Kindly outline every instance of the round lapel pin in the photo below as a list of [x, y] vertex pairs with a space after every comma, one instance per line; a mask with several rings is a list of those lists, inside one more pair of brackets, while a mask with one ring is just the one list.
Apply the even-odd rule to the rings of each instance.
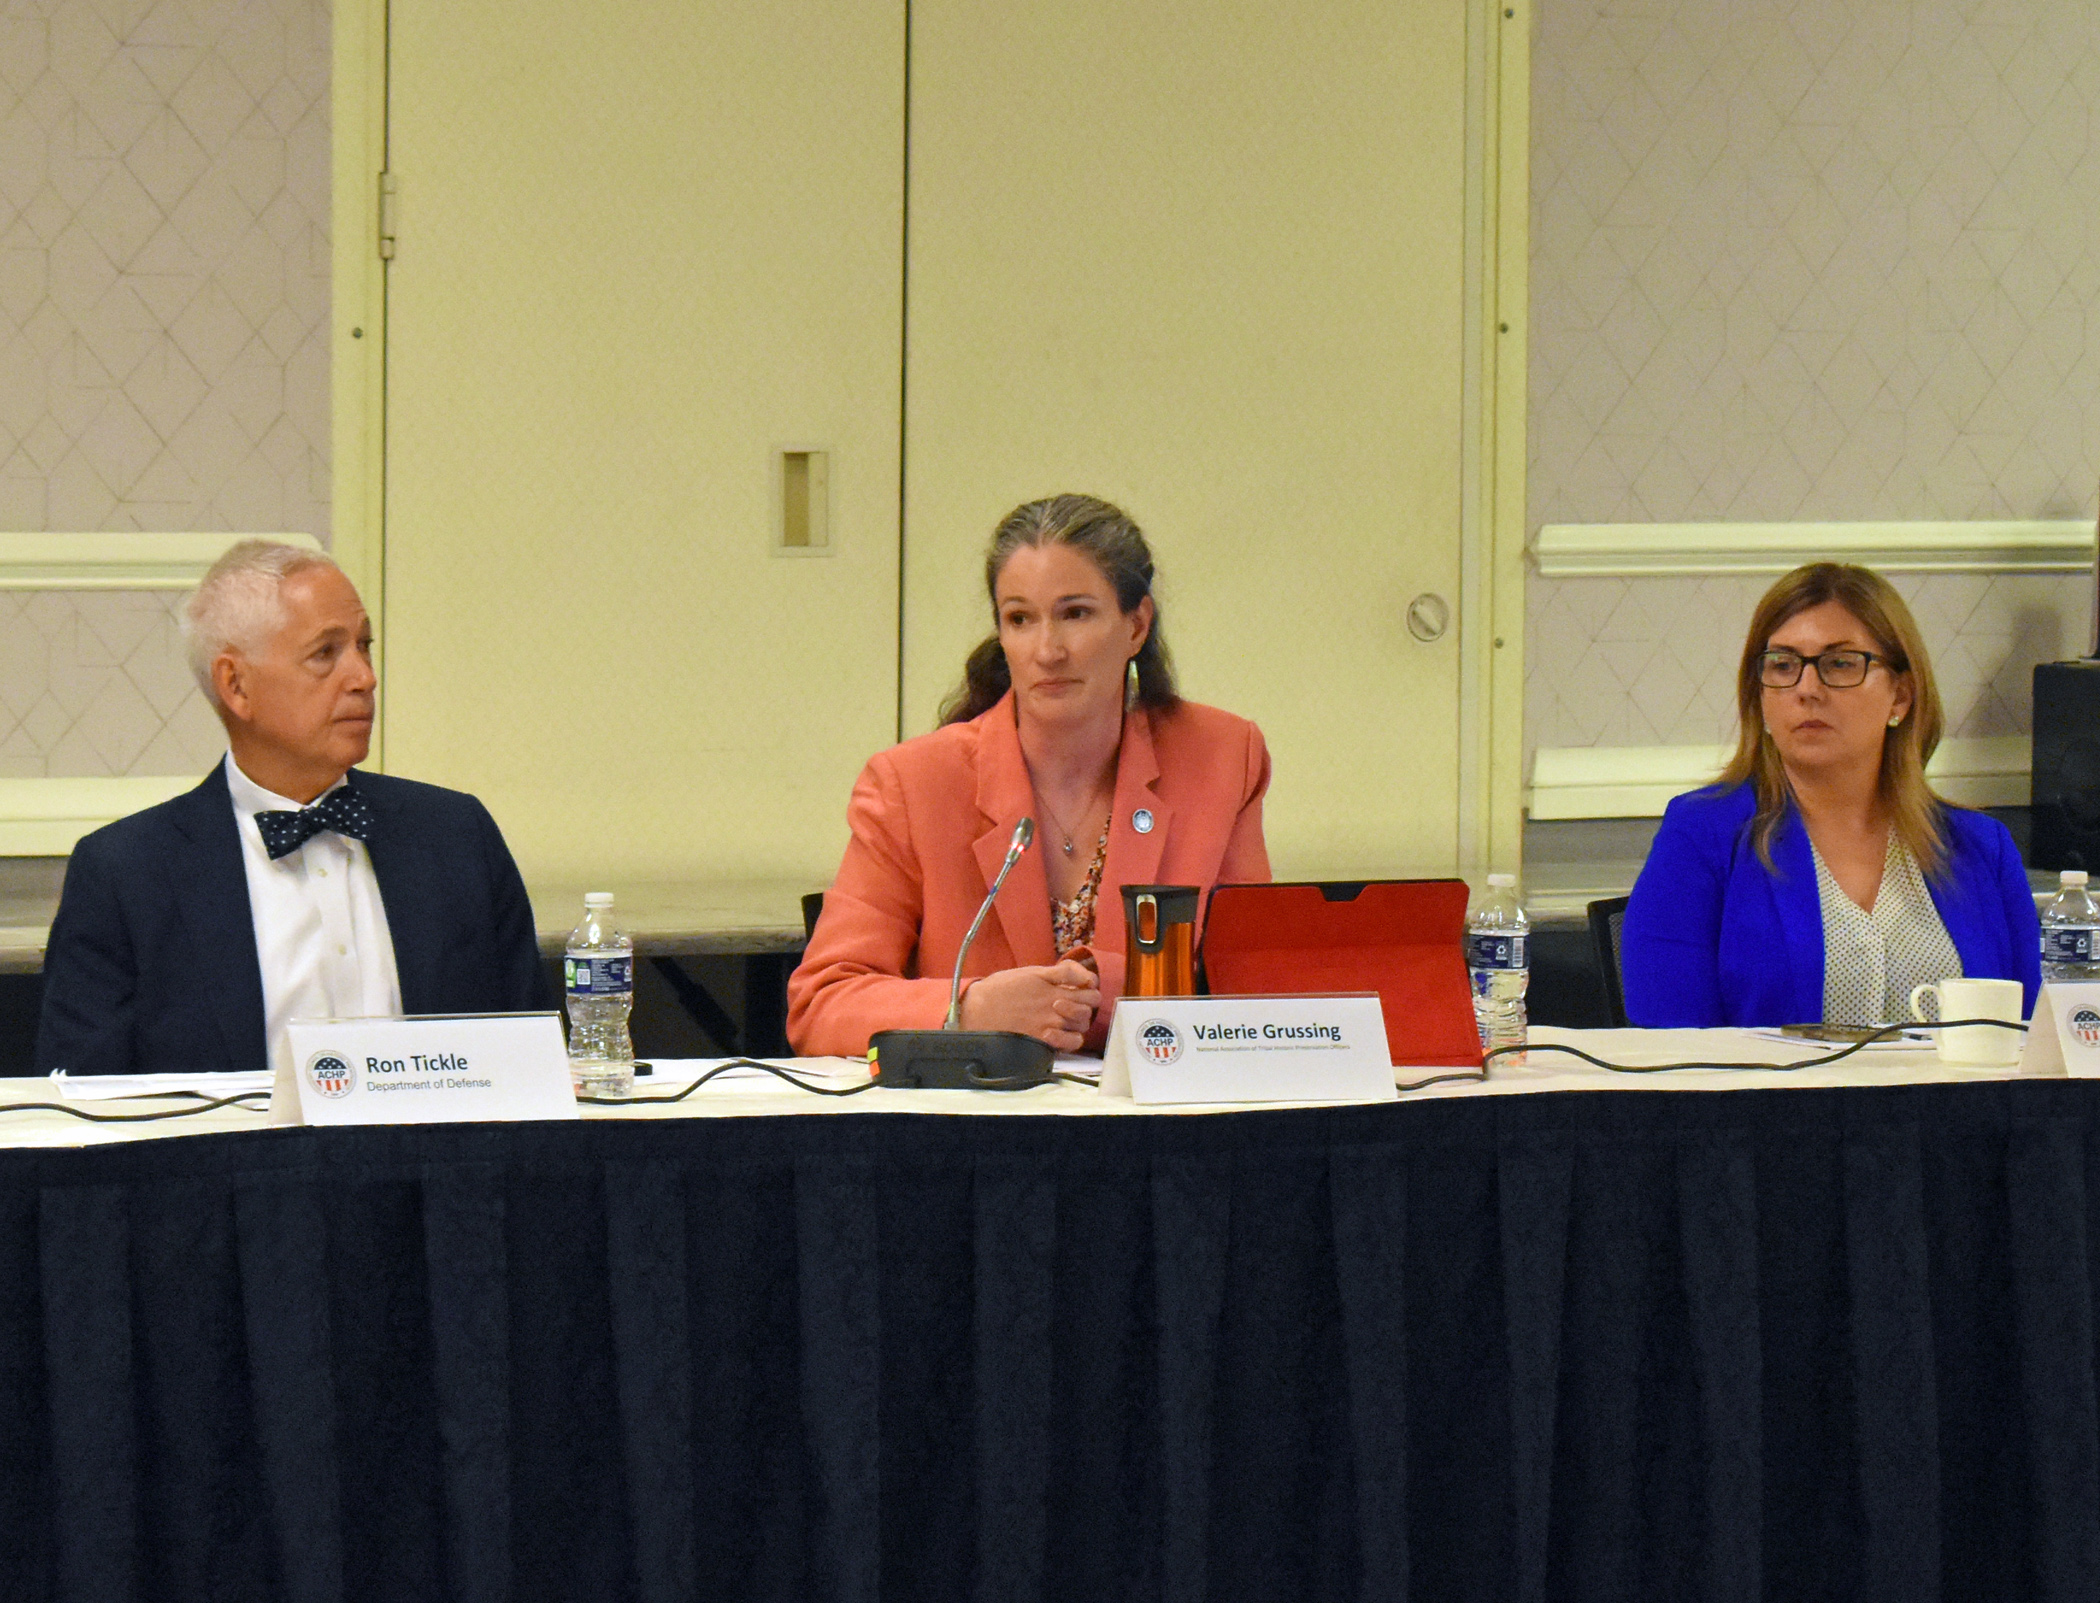
[[1140, 808], [1134, 812], [1132, 819], [1133, 827], [1137, 833], [1148, 834], [1153, 830], [1155, 821], [1153, 813], [1148, 809]]

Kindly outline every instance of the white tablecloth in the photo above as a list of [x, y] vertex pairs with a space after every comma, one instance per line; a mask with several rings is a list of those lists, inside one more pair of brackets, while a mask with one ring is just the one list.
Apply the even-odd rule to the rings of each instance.
[[[1540, 1026], [1532, 1031], [1532, 1060], [1522, 1065], [1497, 1064], [1487, 1081], [1448, 1083], [1406, 1093], [1405, 1100], [1565, 1091], [1719, 1091], [1779, 1086], [1812, 1087], [1999, 1080], [2017, 1075], [2016, 1068], [1955, 1069], [1942, 1066], [1931, 1049], [1875, 1047], [1831, 1065], [1788, 1070], [1771, 1066], [1827, 1057], [1809, 1044], [1740, 1030], [1568, 1030]], [[1059, 1082], [1022, 1092], [872, 1089], [856, 1096], [818, 1096], [778, 1080], [740, 1073], [705, 1085], [680, 1102], [584, 1108], [586, 1120], [847, 1113], [1102, 1116], [1158, 1115], [1219, 1116], [1245, 1109], [1214, 1105], [1144, 1108], [1085, 1086]], [[0, 1078], [0, 1147], [66, 1146], [266, 1128], [267, 1111], [235, 1107], [150, 1123], [95, 1124], [55, 1111], [3, 1111], [18, 1104], [62, 1101], [48, 1080]], [[1617, 1074], [1544, 1049], [1558, 1041], [1609, 1061], [1637, 1066], [1702, 1059], [1742, 1065], [1738, 1068]], [[835, 1059], [781, 1060], [781, 1066], [833, 1087], [853, 1084], [864, 1071], [856, 1061]], [[722, 1059], [661, 1064], [662, 1073], [637, 1081], [638, 1094], [645, 1097], [675, 1092]], [[101, 1113], [179, 1106], [170, 1099], [77, 1104]], [[1437, 1070], [1395, 1070], [1402, 1083], [1423, 1078]]]

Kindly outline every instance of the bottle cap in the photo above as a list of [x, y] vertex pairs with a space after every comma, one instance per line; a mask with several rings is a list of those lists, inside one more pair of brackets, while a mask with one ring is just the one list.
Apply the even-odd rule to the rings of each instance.
[[613, 893], [600, 891], [587, 892], [584, 899], [586, 907], [609, 907], [613, 905], [615, 899]]
[[1492, 888], [1513, 888], [1517, 882], [1517, 876], [1509, 873], [1489, 873], [1486, 883]]
[[2082, 887], [2088, 883], [2088, 873], [2084, 870], [2063, 870], [2061, 874], [2060, 884], [2069, 887]]

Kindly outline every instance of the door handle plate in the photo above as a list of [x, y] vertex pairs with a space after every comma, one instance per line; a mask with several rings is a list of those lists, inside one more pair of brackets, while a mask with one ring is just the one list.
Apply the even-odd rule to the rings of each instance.
[[1423, 643], [1432, 643], [1442, 638], [1449, 628], [1451, 617], [1449, 605], [1439, 594], [1426, 592], [1415, 597], [1408, 605], [1406, 616], [1408, 630], [1415, 639]]

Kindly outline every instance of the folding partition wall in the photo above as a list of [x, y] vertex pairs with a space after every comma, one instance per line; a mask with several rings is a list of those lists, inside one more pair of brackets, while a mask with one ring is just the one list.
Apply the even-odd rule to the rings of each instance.
[[1449, 871], [1458, 860], [1468, 7], [1345, 0], [1308, 10], [1095, 0], [1017, 7], [994, 0], [916, 0], [913, 4], [904, 693], [906, 730], [922, 729], [988, 620], [978, 557], [993, 521], [1014, 502], [1059, 489], [1093, 490], [1125, 504], [1153, 539], [1169, 636], [1189, 695], [1257, 719], [1276, 762], [1267, 825], [1278, 872], [1289, 877]]
[[870, 751], [925, 728], [988, 620], [980, 553], [997, 516], [1026, 497], [1083, 488], [1123, 501], [1155, 539], [1170, 634], [1190, 694], [1259, 719], [1277, 756], [1270, 839], [1285, 874], [1444, 872], [1477, 853], [1462, 842], [1468, 740], [1484, 727], [1483, 349], [1483, 36], [1504, 8], [1353, 0], [1308, 11], [1078, 0], [1024, 8], [969, 1], [576, 7], [551, 0], [394, 0], [389, 13], [385, 505], [388, 767], [482, 793], [539, 880], [590, 872], [825, 881], [837, 859], [850, 779]]
[[[531, 877], [829, 877], [857, 764], [895, 736], [904, 11], [898, 4], [745, 5], [654, 0], [584, 8], [561, 0], [404, 0], [391, 6], [388, 165], [397, 188], [387, 314], [386, 536], [387, 761], [394, 771], [473, 789], [490, 803]], [[802, 545], [784, 546], [783, 455], [802, 456]], [[809, 545], [810, 458], [818, 460], [821, 544]]]

